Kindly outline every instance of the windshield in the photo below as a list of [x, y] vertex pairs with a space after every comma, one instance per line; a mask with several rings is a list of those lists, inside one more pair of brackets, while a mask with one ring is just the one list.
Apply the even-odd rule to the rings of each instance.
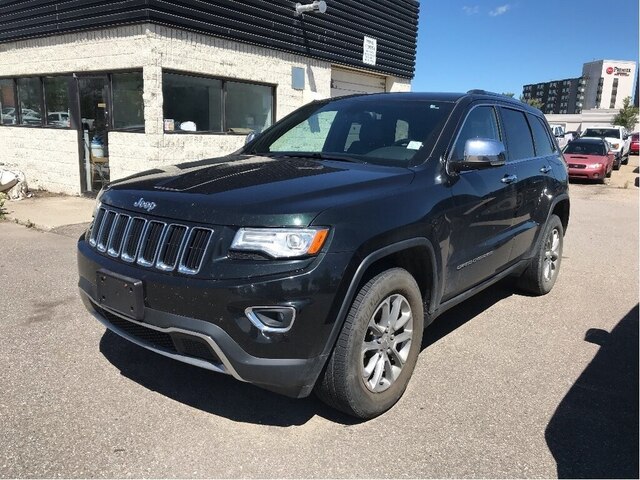
[[603, 138], [607, 137], [620, 139], [620, 131], [617, 129], [596, 129], [590, 128], [585, 130], [583, 137], [596, 137]]
[[408, 166], [420, 150], [437, 136], [453, 107], [454, 103], [434, 101], [386, 99], [378, 96], [372, 98], [356, 97], [309, 105], [301, 109], [275, 126], [259, 138], [250, 153], [277, 156], [307, 156], [311, 157], [399, 166]]
[[581, 142], [577, 141], [568, 144], [563, 152], [566, 154], [597, 155], [605, 156], [605, 150], [603, 145], [595, 143], [587, 142]]

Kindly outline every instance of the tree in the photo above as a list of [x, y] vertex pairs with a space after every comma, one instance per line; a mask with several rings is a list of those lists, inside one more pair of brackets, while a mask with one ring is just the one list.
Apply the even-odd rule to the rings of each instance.
[[638, 107], [631, 105], [631, 97], [626, 97], [623, 102], [623, 108], [619, 110], [619, 112], [612, 121], [613, 125], [619, 125], [624, 127], [628, 130], [632, 130], [635, 126], [638, 121], [638, 115], [639, 111]]
[[519, 99], [521, 102], [526, 103], [531, 106], [538, 109], [542, 109], [543, 105], [541, 101], [536, 98], [526, 99], [521, 95]]
[[503, 92], [502, 95], [513, 98], [515, 94], [510, 92]]

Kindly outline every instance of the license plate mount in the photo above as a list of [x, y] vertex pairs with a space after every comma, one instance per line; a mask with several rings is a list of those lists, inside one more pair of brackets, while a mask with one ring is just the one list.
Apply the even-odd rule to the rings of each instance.
[[143, 320], [144, 314], [143, 281], [124, 276], [102, 269], [97, 271], [96, 279], [98, 302], [100, 306], [136, 320]]

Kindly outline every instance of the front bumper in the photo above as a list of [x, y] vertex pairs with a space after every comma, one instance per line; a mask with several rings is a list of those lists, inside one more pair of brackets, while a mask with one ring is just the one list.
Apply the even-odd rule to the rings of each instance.
[[606, 172], [606, 165], [598, 169], [576, 168], [569, 167], [568, 172], [569, 178], [575, 179], [576, 178], [589, 179], [593, 179], [595, 180], [605, 178]]
[[[126, 339], [155, 352], [177, 360], [214, 371], [229, 374], [236, 378], [288, 396], [303, 397], [310, 393], [330, 351], [327, 347], [341, 302], [342, 279], [350, 254], [327, 254], [305, 270], [273, 278], [228, 282], [188, 278], [125, 264], [99, 254], [81, 239], [78, 245], [79, 286], [82, 299], [88, 311], [109, 329]], [[97, 297], [96, 278], [101, 269], [141, 280], [144, 286], [144, 316], [138, 322], [102, 305]], [[292, 328], [284, 333], [262, 332], [243, 313], [251, 305], [286, 305], [296, 306], [297, 316]]]

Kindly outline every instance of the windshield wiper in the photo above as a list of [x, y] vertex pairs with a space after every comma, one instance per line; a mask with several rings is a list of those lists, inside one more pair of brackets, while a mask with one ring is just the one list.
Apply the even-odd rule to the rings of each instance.
[[251, 154], [263, 156], [271, 158], [289, 158], [314, 159], [332, 161], [342, 161], [354, 163], [367, 163], [367, 162], [349, 155], [317, 152], [260, 152], [252, 151]]

